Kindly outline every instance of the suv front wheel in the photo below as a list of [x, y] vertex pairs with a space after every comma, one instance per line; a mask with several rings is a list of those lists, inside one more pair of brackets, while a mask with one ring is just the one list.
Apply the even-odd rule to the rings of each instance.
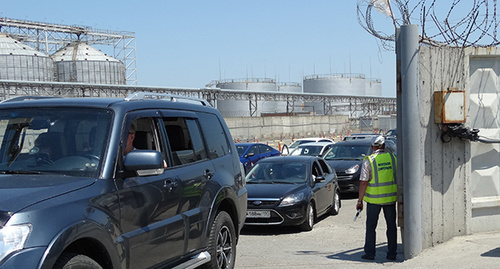
[[71, 268], [92, 269], [102, 269], [102, 268], [99, 264], [89, 257], [87, 256], [74, 253], [63, 253], [57, 260], [55, 266], [54, 264], [54, 269], [67, 269]]
[[211, 256], [210, 262], [204, 268], [209, 268], [230, 269], [234, 268], [236, 253], [236, 235], [234, 225], [231, 218], [228, 213], [224, 211], [220, 211], [217, 215], [211, 229], [208, 247], [208, 251]]

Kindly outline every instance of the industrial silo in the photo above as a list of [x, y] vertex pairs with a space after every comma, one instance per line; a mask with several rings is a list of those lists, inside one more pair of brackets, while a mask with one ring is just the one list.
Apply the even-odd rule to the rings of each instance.
[[47, 55], [28, 46], [0, 32], [0, 79], [3, 80], [38, 81], [53, 81], [53, 62]]
[[[348, 96], [365, 96], [366, 92], [366, 80], [364, 74], [330, 74], [326, 75], [311, 75], [304, 77], [303, 84], [303, 89], [304, 93], [315, 93]], [[306, 111], [313, 112], [320, 115], [324, 114], [324, 104], [321, 102], [306, 102], [304, 105]]]
[[76, 41], [63, 48], [56, 52], [51, 56], [54, 61], [57, 71], [57, 79], [61, 82], [75, 82], [97, 84], [117, 84], [122, 85], [126, 84], [125, 74], [126, 70], [124, 64], [118, 60], [109, 56], [97, 49], [92, 47], [85, 43], [80, 41]]
[[[220, 89], [240, 91], [251, 92], [276, 92], [277, 89], [275, 80], [266, 78], [262, 79], [255, 78], [251, 79], [228, 79], [215, 82], [215, 86]], [[250, 102], [246, 100], [219, 100], [217, 103], [217, 108], [224, 117], [246, 117], [250, 116]], [[261, 101], [253, 102], [257, 106], [254, 108], [256, 112], [254, 116], [261, 116], [262, 113], [277, 113], [278, 105], [276, 101], [268, 100]]]

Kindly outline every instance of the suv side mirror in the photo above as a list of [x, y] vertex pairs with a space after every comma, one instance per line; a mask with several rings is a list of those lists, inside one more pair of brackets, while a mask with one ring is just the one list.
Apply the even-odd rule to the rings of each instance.
[[315, 183], [319, 183], [320, 182], [325, 181], [325, 177], [323, 176], [317, 176], [315, 179]]
[[130, 172], [136, 172], [138, 176], [146, 176], [159, 175], [163, 173], [165, 168], [161, 153], [157, 151], [153, 150], [133, 150], [126, 155], [124, 159], [124, 165], [125, 171]]

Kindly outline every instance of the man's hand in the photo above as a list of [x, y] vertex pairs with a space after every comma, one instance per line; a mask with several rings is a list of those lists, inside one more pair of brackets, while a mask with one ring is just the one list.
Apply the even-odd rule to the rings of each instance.
[[358, 200], [357, 204], [356, 205], [356, 210], [363, 210], [363, 202]]

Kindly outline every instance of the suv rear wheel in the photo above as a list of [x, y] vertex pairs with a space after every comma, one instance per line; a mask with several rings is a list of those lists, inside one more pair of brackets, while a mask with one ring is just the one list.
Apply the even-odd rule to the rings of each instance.
[[236, 235], [234, 225], [231, 218], [228, 213], [224, 211], [220, 211], [217, 215], [211, 229], [208, 247], [208, 250], [211, 257], [210, 263], [206, 264], [205, 268], [211, 268], [230, 269], [234, 268], [236, 253]]

